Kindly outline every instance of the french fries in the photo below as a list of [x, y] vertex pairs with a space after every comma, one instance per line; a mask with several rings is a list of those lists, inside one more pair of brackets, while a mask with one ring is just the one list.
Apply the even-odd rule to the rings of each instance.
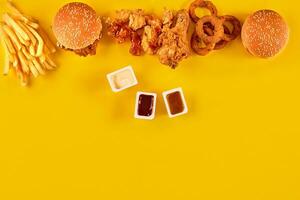
[[56, 52], [56, 49], [47, 35], [40, 26], [37, 21], [30, 17], [25, 15], [17, 9], [15, 5], [10, 1], [8, 1], [8, 7], [12, 13], [7, 13], [3, 14], [2, 18], [3, 22], [0, 22], [0, 30], [1, 42], [5, 50], [5, 63], [3, 73], [5, 75], [9, 74], [10, 68], [14, 70], [21, 83], [22, 86], [28, 86], [30, 76], [37, 77], [40, 75], [45, 75], [47, 71], [53, 70], [57, 67], [54, 61], [52, 60], [50, 55]]
[[22, 45], [21, 44], [15, 32], [7, 25], [3, 25], [3, 27], [2, 27], [4, 31], [8, 36], [11, 40], [17, 51], [20, 50], [21, 50]]
[[3, 16], [3, 21], [11, 27], [13, 28], [13, 29], [20, 37], [21, 38], [26, 41], [29, 41], [29, 37], [26, 33], [19, 25], [9, 14], [5, 13]]
[[27, 26], [28, 28], [33, 35], [34, 35], [38, 42], [38, 44], [36, 52], [36, 56], [39, 57], [42, 55], [44, 46], [44, 42], [42, 38], [36, 30], [28, 25]]
[[36, 45], [37, 41], [35, 37], [33, 35], [29, 30], [26, 25], [25, 25], [19, 21], [18, 23], [20, 27], [24, 30], [29, 37], [32, 44], [34, 47]]
[[6, 44], [7, 50], [8, 50], [10, 54], [16, 54], [16, 52], [10, 39], [6, 33], [4, 31], [2, 26], [4, 25], [1, 25], [0, 30], [0, 35], [2, 39], [3, 43], [3, 47], [5, 43], [5, 46]]
[[8, 0], [7, 2], [7, 6], [10, 10], [12, 13], [16, 18], [21, 20], [28, 24], [34, 28], [38, 29], [37, 28], [40, 26], [37, 24], [37, 20], [36, 20], [29, 16], [26, 16], [21, 12], [17, 8], [11, 0]]
[[21, 66], [23, 71], [27, 74], [31, 73], [30, 72], [30, 70], [28, 66], [28, 62], [25, 57], [22, 51], [19, 51], [18, 54]]
[[[8, 75], [10, 67], [9, 63], [14, 60], [11, 53], [10, 55], [9, 50], [4, 39], [4, 37], [1, 37], [1, 43], [4, 47], [5, 51], [5, 62], [3, 72], [4, 75]], [[3, 32], [2, 34], [2, 28], [0, 31], [2, 36]]]
[[47, 35], [42, 28], [39, 28], [39, 32], [41, 36], [44, 40], [47, 48], [49, 49], [51, 53], [55, 53], [56, 52], [56, 48], [55, 47]]

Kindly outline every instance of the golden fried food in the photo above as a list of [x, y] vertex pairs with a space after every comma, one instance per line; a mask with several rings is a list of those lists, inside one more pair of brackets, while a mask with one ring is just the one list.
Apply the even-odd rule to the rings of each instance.
[[139, 9], [135, 11], [130, 14], [129, 19], [129, 26], [132, 30], [136, 31], [141, 28], [143, 28], [146, 24], [146, 19], [144, 11], [140, 9]]
[[130, 40], [132, 31], [129, 27], [127, 23], [117, 19], [111, 20], [110, 17], [107, 21], [108, 26], [107, 27], [107, 31], [108, 35], [115, 39], [118, 43], [123, 43], [129, 40]]
[[[211, 16], [205, 16], [198, 20], [198, 21], [196, 25], [196, 29], [195, 30], [198, 36], [206, 43], [215, 43], [219, 42], [222, 38], [224, 34], [223, 21], [218, 18], [219, 17]], [[206, 34], [204, 30], [204, 25], [207, 24], [208, 24], [212, 26], [213, 28], [213, 34], [211, 35]]]
[[116, 12], [116, 14], [115, 18], [108, 18], [106, 22], [108, 25], [108, 35], [112, 37], [119, 43], [123, 43], [127, 41], [131, 41], [131, 46], [129, 51], [132, 55], [136, 55], [137, 56], [142, 55], [143, 51], [142, 44], [142, 34], [140, 30], [141, 29], [145, 26], [146, 26], [146, 15], [145, 15], [143, 10], [137, 9], [139, 10], [121, 10]]
[[147, 16], [146, 19], [147, 24], [144, 28], [144, 31], [142, 39], [142, 47], [144, 51], [145, 52], [152, 55], [156, 54], [158, 49], [160, 46], [158, 40], [160, 33], [161, 35], [162, 29], [162, 23], [160, 19], [152, 15], [151, 16]]
[[220, 18], [223, 22], [223, 25], [226, 26], [226, 22], [229, 22], [232, 26], [233, 27], [231, 33], [229, 30], [229, 33], [224, 33], [224, 37], [223, 39], [227, 41], [231, 41], [237, 38], [241, 33], [241, 27], [242, 29], [240, 21], [235, 17], [230, 15], [225, 15], [220, 17]]
[[144, 11], [142, 9], [130, 10], [123, 9], [121, 10], [116, 11], [115, 19], [119, 21], [119, 22], [128, 23], [129, 28], [130, 28], [135, 31], [139, 29], [144, 27], [146, 24], [146, 20]]
[[[117, 11], [115, 17], [107, 19], [108, 29], [108, 35], [114, 38], [117, 42], [122, 43], [126, 41], [131, 41], [130, 53], [138, 56], [145, 53], [158, 56], [161, 63], [176, 68], [179, 62], [186, 58], [190, 55], [190, 45], [195, 52], [200, 55], [207, 55], [210, 51], [224, 48], [229, 42], [237, 37], [240, 33], [240, 23], [235, 17], [227, 15], [219, 17], [217, 8], [215, 6], [211, 1], [199, 0], [195, 0], [190, 6], [189, 11], [183, 10], [176, 12], [167, 9], [163, 14], [162, 19], [147, 13], [140, 9], [134, 10], [123, 10]], [[191, 40], [188, 40], [188, 34], [187, 34], [190, 22], [190, 17], [196, 24], [196, 29]], [[196, 14], [196, 8], [202, 8], [210, 10], [211, 15], [199, 18]], [[231, 24], [233, 28], [231, 30]]]
[[153, 15], [147, 14], [142, 10], [138, 9], [139, 10], [121, 10], [116, 12], [115, 18], [108, 18], [107, 22], [108, 26], [108, 34], [115, 39], [118, 43], [122, 43], [127, 41], [131, 41], [131, 46], [129, 52], [133, 55], [137, 56], [141, 55], [145, 52], [151, 54], [155, 54], [158, 48], [158, 37], [161, 31], [162, 25], [161, 20]]
[[192, 36], [191, 43], [191, 47], [194, 51], [195, 53], [199, 55], [204, 56], [211, 52], [215, 47], [215, 44], [213, 43], [205, 44], [202, 39], [198, 36], [196, 32], [194, 32]]
[[131, 37], [131, 46], [129, 51], [132, 55], [139, 56], [143, 54], [142, 41], [141, 37], [142, 37], [140, 32], [132, 32]]
[[162, 20], [164, 26], [171, 26], [172, 23], [175, 16], [174, 17], [174, 12], [170, 10], [166, 9], [165, 9], [163, 13]]
[[218, 12], [217, 9], [213, 3], [209, 1], [200, 0], [196, 0], [190, 5], [189, 10], [189, 14], [191, 18], [194, 23], [198, 23], [196, 22], [200, 19], [199, 18], [196, 14], [196, 12], [195, 12], [197, 8], [207, 8], [210, 12], [212, 16], [218, 16]]
[[[210, 51], [215, 50], [219, 50], [223, 48], [231, 41], [235, 39], [240, 35], [241, 31], [241, 23], [236, 17], [229, 15], [222, 16], [218, 16], [218, 12], [216, 8], [212, 2], [203, 0], [196, 0], [189, 6], [189, 14], [192, 20], [196, 25], [195, 31], [191, 39], [191, 46], [195, 53], [199, 55], [207, 55]], [[210, 11], [211, 15], [199, 18], [195, 12], [197, 8], [206, 8]]]
[[179, 62], [190, 55], [189, 43], [187, 34], [190, 21], [188, 12], [185, 9], [174, 13], [168, 10], [165, 11], [162, 19], [150, 14], [148, 14], [141, 10], [121, 10], [116, 13], [115, 18], [108, 18], [107, 22], [108, 26], [108, 35], [114, 38], [117, 42], [122, 43], [126, 41], [131, 41], [130, 53], [138, 56], [147, 53], [153, 55], [158, 55], [161, 63], [175, 68]]
[[[220, 41], [215, 44], [214, 50], [219, 50], [224, 48], [224, 47], [230, 42], [224, 39], [221, 39]], [[223, 24], [224, 31], [224, 35], [226, 34], [230, 34], [230, 31], [228, 27]]]
[[1, 23], [0, 32], [1, 39], [6, 52], [6, 65], [5, 63], [3, 74], [6, 75], [8, 74], [10, 69], [14, 70], [17, 76], [20, 79], [22, 87], [28, 85], [30, 76], [36, 77], [40, 75], [44, 75], [47, 70], [52, 70], [56, 68], [55, 63], [50, 59], [50, 54], [55, 53], [56, 50], [54, 46], [47, 36], [42, 30], [38, 23], [30, 17], [26, 16], [19, 11], [11, 1], [8, 1], [8, 6], [11, 12], [12, 13], [5, 13], [3, 16], [3, 23]]
[[[220, 41], [216, 43], [214, 49], [212, 50], [219, 50], [225, 47], [229, 42], [229, 41], [222, 39]], [[211, 35], [213, 35], [213, 27], [211, 25], [207, 24], [203, 26], [203, 28], [206, 34]], [[226, 34], [230, 34], [230, 31], [224, 23], [223, 25], [224, 31], [224, 35]]]
[[159, 43], [161, 47], [158, 49], [157, 54], [161, 63], [169, 66], [175, 69], [179, 62], [186, 58], [190, 55], [190, 51], [187, 33], [189, 27], [190, 21], [188, 12], [185, 10], [180, 10], [173, 16], [175, 17], [170, 17], [170, 11], [165, 11], [164, 17], [168, 17], [162, 20], [164, 21], [162, 32], [159, 37]]

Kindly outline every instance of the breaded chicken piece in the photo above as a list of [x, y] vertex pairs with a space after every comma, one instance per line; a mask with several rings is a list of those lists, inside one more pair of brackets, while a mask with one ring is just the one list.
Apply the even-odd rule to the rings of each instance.
[[144, 51], [149, 54], [153, 55], [157, 53], [158, 48], [160, 48], [158, 41], [159, 35], [161, 34], [162, 30], [162, 23], [160, 19], [152, 15], [151, 16], [147, 16], [146, 19], [147, 24], [144, 28], [144, 31], [142, 39], [142, 46]]
[[112, 36], [118, 43], [122, 43], [130, 40], [132, 44], [130, 49], [130, 53], [137, 56], [141, 55], [145, 52], [151, 54], [155, 54], [159, 47], [158, 42], [158, 38], [161, 32], [162, 24], [161, 20], [153, 15], [145, 14], [143, 10], [140, 9], [136, 10], [121, 10], [116, 12], [116, 16], [113, 18], [109, 18], [106, 22], [108, 25], [108, 35]]
[[162, 32], [159, 37], [159, 41], [160, 47], [157, 52], [159, 59], [162, 64], [168, 65], [175, 69], [179, 62], [186, 58], [190, 55], [190, 51], [188, 37], [187, 35], [190, 22], [189, 13], [185, 10], [180, 10], [174, 15], [169, 11], [165, 11], [163, 18], [163, 27]]
[[123, 9], [123, 10], [116, 11], [116, 15], [115, 20], [122, 21], [120, 22], [127, 23], [128, 21], [128, 26], [133, 30], [135, 31], [139, 29], [144, 27], [146, 24], [146, 20], [144, 11], [142, 9], [132, 10], [127, 10]]

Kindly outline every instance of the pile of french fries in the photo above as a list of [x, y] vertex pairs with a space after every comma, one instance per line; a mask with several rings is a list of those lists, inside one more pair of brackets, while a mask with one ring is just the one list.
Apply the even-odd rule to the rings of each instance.
[[30, 76], [37, 77], [40, 75], [44, 75], [47, 71], [56, 69], [56, 65], [51, 58], [50, 55], [56, 52], [56, 48], [55, 47], [40, 26], [37, 21], [30, 17], [25, 15], [19, 11], [11, 1], [7, 1], [8, 7], [11, 12], [3, 14], [0, 29], [1, 40], [3, 45], [5, 49], [6, 59], [3, 74], [6, 75], [8, 74], [10, 70], [14, 70], [17, 76], [20, 80], [22, 86], [27, 86], [29, 82]]

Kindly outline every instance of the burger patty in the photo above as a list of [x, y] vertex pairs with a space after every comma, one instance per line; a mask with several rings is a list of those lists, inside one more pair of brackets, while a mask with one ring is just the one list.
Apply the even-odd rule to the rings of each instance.
[[61, 48], [66, 50], [71, 51], [79, 55], [80, 56], [86, 57], [86, 56], [90, 55], [94, 55], [96, 54], [96, 50], [98, 43], [99, 39], [97, 40], [92, 44], [87, 47], [86, 48], [73, 50], [74, 49], [65, 48], [63, 45], [59, 44], [57, 45]]

